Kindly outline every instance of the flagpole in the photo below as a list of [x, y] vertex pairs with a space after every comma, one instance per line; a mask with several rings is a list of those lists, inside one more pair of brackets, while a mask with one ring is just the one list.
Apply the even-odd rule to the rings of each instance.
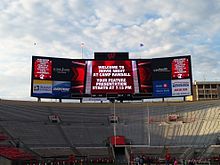
[[[140, 45], [140, 48], [144, 47], [144, 43], [140, 43], [139, 47]], [[141, 52], [140, 54], [140, 60], [141, 58]]]
[[83, 51], [85, 50], [83, 50], [85, 43], [83, 42], [81, 42], [81, 50], [82, 60], [84, 57], [83, 58], [84, 52]]

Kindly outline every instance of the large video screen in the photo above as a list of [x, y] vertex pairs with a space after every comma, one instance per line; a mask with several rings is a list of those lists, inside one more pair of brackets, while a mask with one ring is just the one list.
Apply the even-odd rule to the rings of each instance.
[[133, 99], [138, 98], [155, 98], [172, 97], [192, 95], [192, 86], [191, 63], [190, 56], [182, 56], [162, 58], [148, 59], [104, 60], [91, 60], [69, 59], [34, 56], [32, 58], [32, 73], [31, 96], [42, 98], [54, 98], [67, 99], [83, 97], [107, 97], [113, 95], [117, 97]]
[[119, 61], [113, 60], [115, 61], [93, 61], [92, 64], [92, 79], [91, 92], [92, 94], [109, 93], [134, 93], [134, 89], [133, 87], [134, 85], [133, 78], [132, 61], [128, 60], [123, 60], [125, 61], [117, 60]]

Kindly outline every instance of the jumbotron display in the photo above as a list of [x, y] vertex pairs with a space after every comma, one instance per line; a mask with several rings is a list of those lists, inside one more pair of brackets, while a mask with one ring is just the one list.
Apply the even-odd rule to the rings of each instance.
[[31, 96], [41, 98], [49, 98], [70, 99], [86, 97], [114, 97], [123, 99], [154, 98], [175, 97], [192, 95], [192, 85], [191, 62], [190, 56], [183, 56], [160, 58], [148, 59], [106, 60], [91, 60], [69, 59], [34, 56], [32, 58], [32, 73]]

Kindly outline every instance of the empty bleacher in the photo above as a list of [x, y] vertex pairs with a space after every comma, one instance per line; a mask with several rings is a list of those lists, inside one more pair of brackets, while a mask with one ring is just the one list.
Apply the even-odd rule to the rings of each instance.
[[[126, 103], [115, 103], [115, 111], [119, 119], [117, 124], [113, 124], [109, 122], [109, 116], [114, 113], [114, 107], [112, 103], [104, 104], [81, 104], [59, 103], [44, 103], [0, 100], [0, 125], [6, 134], [21, 142], [30, 148], [43, 155], [46, 153], [52, 153], [47, 155], [59, 155], [64, 150], [63, 154], [67, 155], [71, 153], [76, 153], [73, 149], [82, 148], [79, 151], [82, 155], [90, 153], [90, 150], [83, 150], [83, 147], [104, 147], [108, 146], [108, 138], [114, 134], [113, 127], [115, 126], [117, 135], [125, 136], [128, 145], [140, 146], [157, 147], [155, 150], [161, 150], [161, 146], [184, 146], [189, 147], [178, 154], [191, 152], [188, 148], [200, 146], [204, 148], [216, 144], [216, 139], [220, 133], [220, 100], [195, 102], [142, 103], [138, 104]], [[48, 116], [57, 114], [61, 121], [58, 123], [53, 123], [49, 121]], [[176, 115], [179, 117], [174, 121], [169, 121], [169, 115]], [[59, 148], [59, 152], [57, 153], [51, 148]], [[97, 149], [97, 156], [100, 150]], [[213, 150], [209, 149], [208, 153]], [[134, 148], [134, 151], [139, 150]], [[110, 152], [104, 152], [107, 154]], [[51, 151], [46, 151], [51, 149]]]

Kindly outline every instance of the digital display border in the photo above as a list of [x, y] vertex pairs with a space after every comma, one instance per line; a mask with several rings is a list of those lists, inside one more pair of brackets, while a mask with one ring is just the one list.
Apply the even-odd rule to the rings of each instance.
[[[88, 97], [117, 97], [123, 99], [135, 99], [154, 98], [177, 97], [182, 97], [192, 95], [192, 75], [191, 58], [190, 54], [185, 56], [180, 56], [146, 59], [130, 59], [126, 60], [116, 59], [112, 60], [94, 59], [75, 59], [59, 58], [36, 56], [32, 57], [31, 93], [31, 97], [46, 98], [70, 99]], [[110, 77], [113, 75], [123, 75], [117, 81], [123, 85], [114, 88], [120, 88], [124, 90], [119, 91], [113, 89], [110, 91], [106, 90], [98, 92], [93, 90], [94, 84], [94, 80], [97, 86], [97, 79], [93, 78], [93, 71], [99, 67], [103, 67], [105, 69], [98, 69], [98, 73], [101, 77], [101, 72], [111, 72], [111, 76], [103, 77], [102, 78], [98, 77], [99, 82], [103, 80], [108, 84], [118, 77]], [[104, 66], [111, 66], [110, 61], [111, 62], [116, 64], [111, 65], [115, 66], [115, 70], [107, 71]], [[127, 71], [123, 70], [128, 64], [132, 66]], [[129, 78], [125, 78], [126, 74], [131, 76]], [[99, 65], [94, 65], [94, 63], [102, 63]], [[125, 87], [131, 89], [126, 91]], [[120, 72], [117, 74], [112, 72]], [[124, 62], [127, 61], [127, 64]]]

